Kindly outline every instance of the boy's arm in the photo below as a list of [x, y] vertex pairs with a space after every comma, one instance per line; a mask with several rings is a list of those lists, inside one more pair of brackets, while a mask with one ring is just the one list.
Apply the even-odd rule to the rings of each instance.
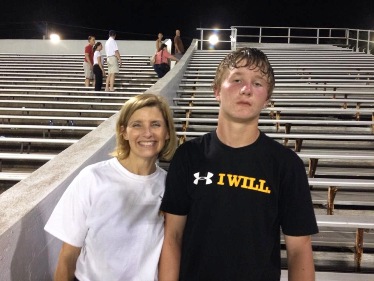
[[315, 281], [315, 272], [311, 242], [311, 236], [291, 236], [285, 235], [285, 239], [287, 252], [288, 274], [288, 281], [296, 281], [300, 280], [307, 281]]

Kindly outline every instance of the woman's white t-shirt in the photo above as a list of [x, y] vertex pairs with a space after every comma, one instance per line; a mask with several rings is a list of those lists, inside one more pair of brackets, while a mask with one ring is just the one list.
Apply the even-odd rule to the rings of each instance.
[[101, 62], [103, 66], [103, 58], [101, 54], [101, 52], [96, 50], [94, 53], [93, 62], [94, 66], [96, 64], [98, 64], [98, 58], [101, 57]]
[[82, 170], [69, 186], [58, 203], [46, 225], [45, 230], [61, 240], [76, 247], [82, 247], [77, 263], [75, 275], [81, 281], [123, 280], [130, 281], [146, 281], [157, 280], [157, 268], [163, 240], [163, 230], [164, 218], [158, 214], [164, 191], [166, 172], [158, 166], [153, 174], [146, 176], [133, 174], [124, 168], [115, 157], [111, 159], [91, 165]]

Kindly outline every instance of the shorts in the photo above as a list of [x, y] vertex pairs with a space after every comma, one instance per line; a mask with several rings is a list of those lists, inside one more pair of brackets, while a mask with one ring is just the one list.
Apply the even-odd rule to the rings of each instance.
[[83, 66], [86, 80], [87, 79], [93, 80], [94, 78], [94, 76], [92, 68], [91, 68], [89, 63], [85, 61], [84, 60]]
[[117, 73], [119, 73], [119, 68], [118, 61], [117, 57], [113, 56], [109, 57], [107, 59], [108, 70], [108, 74]]

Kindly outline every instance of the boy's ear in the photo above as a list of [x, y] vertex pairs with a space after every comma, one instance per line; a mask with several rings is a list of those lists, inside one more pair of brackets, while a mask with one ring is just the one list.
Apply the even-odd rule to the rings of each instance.
[[220, 101], [220, 89], [218, 88], [214, 88], [213, 91], [214, 91], [214, 95], [217, 101]]

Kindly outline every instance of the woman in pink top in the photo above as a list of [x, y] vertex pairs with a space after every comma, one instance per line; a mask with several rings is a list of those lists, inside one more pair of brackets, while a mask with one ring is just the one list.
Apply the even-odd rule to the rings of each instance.
[[162, 43], [156, 54], [155, 64], [154, 65], [154, 69], [157, 74], [159, 78], [161, 78], [170, 70], [169, 59], [172, 60], [179, 61], [177, 58], [170, 54], [167, 50], [167, 45], [163, 43]]

